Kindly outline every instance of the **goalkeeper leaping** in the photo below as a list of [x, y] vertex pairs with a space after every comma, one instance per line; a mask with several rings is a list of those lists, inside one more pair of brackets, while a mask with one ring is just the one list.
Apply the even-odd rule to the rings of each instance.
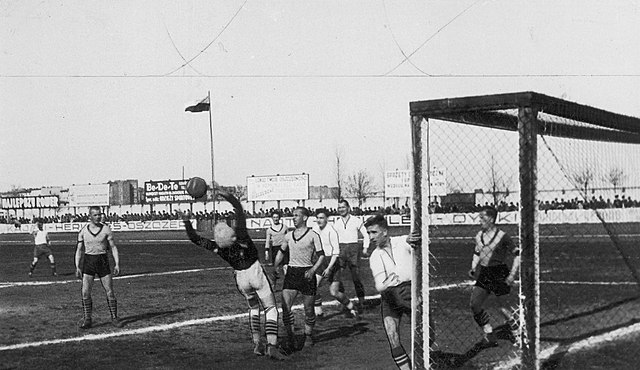
[[258, 258], [258, 251], [248, 233], [246, 226], [246, 217], [239, 201], [233, 196], [226, 192], [217, 192], [233, 206], [236, 217], [236, 224], [234, 229], [225, 223], [217, 223], [214, 228], [215, 241], [200, 236], [194, 229], [187, 215], [183, 214], [183, 218], [187, 234], [190, 240], [195, 244], [216, 253], [223, 259], [229, 263], [234, 270], [237, 288], [246, 299], [249, 306], [250, 327], [254, 344], [254, 354], [259, 355], [265, 355], [264, 349], [260, 339], [260, 305], [264, 310], [266, 319], [265, 326], [265, 332], [267, 339], [266, 355], [271, 358], [279, 360], [286, 360], [285, 355], [276, 347], [278, 336], [278, 313], [272, 288]]

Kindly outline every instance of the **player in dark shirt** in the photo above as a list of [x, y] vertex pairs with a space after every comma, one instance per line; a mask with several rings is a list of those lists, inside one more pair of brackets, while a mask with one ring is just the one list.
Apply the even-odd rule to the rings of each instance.
[[254, 344], [254, 354], [264, 356], [265, 352], [260, 339], [260, 305], [265, 311], [265, 332], [267, 339], [266, 355], [279, 361], [287, 358], [276, 346], [278, 337], [278, 311], [275, 304], [275, 298], [272, 288], [258, 259], [258, 251], [248, 233], [246, 226], [246, 217], [239, 201], [229, 193], [219, 191], [219, 194], [233, 206], [237, 218], [235, 228], [230, 227], [225, 223], [217, 223], [214, 229], [215, 241], [200, 236], [193, 228], [188, 216], [182, 215], [188, 237], [193, 243], [216, 253], [231, 265], [235, 272], [236, 284], [238, 289], [246, 299], [249, 306], [250, 327]]
[[[506, 233], [496, 227], [497, 210], [489, 206], [484, 206], [479, 213], [481, 228], [475, 238], [475, 249], [469, 274], [475, 281], [470, 300], [470, 306], [476, 322], [483, 330], [484, 334], [483, 343], [489, 346], [498, 346], [497, 341], [490, 320], [489, 314], [484, 309], [484, 304], [491, 293], [495, 294], [499, 307], [499, 312], [505, 317], [506, 323], [510, 329], [510, 338], [515, 344], [518, 333], [518, 323], [514, 308], [509, 307], [506, 299], [517, 276], [520, 263], [519, 248]], [[509, 254], [514, 257], [510, 269], [506, 263], [506, 259]]]

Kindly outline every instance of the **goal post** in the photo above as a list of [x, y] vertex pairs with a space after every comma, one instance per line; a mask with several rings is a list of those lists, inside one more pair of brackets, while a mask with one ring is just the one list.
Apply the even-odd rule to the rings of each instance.
[[[632, 176], [640, 166], [628, 163], [628, 156], [640, 156], [640, 119], [532, 92], [512, 93], [410, 102], [413, 172], [412, 231], [421, 230], [422, 246], [414, 252], [412, 304], [412, 365], [416, 369], [444, 366], [460, 366], [469, 360], [482, 367], [516, 366], [534, 370], [562, 343], [619, 328], [629, 307], [640, 308], [640, 253], [629, 247], [634, 235], [640, 235], [633, 223], [640, 221], [640, 213], [628, 208], [640, 206], [631, 200], [632, 195], [640, 198], [640, 176]], [[470, 267], [473, 237], [478, 230], [477, 206], [483, 203], [495, 205], [500, 214], [498, 226], [508, 230], [521, 251], [519, 288], [512, 289], [519, 334], [511, 348], [500, 340], [498, 348], [481, 348], [475, 341], [482, 331], [474, 324], [468, 301], [473, 282], [462, 277]], [[586, 252], [584, 245], [598, 258], [606, 256], [606, 265], [617, 272], [605, 276], [598, 283], [589, 281], [590, 268], [569, 269], [563, 258], [576, 259]], [[602, 210], [613, 204], [598, 202], [596, 197], [616, 193], [627, 190], [626, 209]], [[605, 162], [627, 175], [625, 183], [611, 171], [612, 188], [602, 185], [601, 174]], [[446, 191], [436, 190], [430, 175], [435, 168], [446, 171]], [[567, 300], [576, 289], [582, 289], [592, 301]], [[569, 202], [544, 201], [559, 194], [576, 196]], [[553, 278], [541, 281], [541, 265]], [[615, 293], [602, 288], [614, 284], [617, 288]], [[619, 315], [618, 321], [606, 321], [611, 314]], [[430, 346], [430, 332], [435, 333], [435, 342]], [[575, 173], [586, 162], [584, 174]], [[585, 329], [592, 325], [597, 329], [592, 333]], [[541, 335], [541, 325], [547, 331]]]

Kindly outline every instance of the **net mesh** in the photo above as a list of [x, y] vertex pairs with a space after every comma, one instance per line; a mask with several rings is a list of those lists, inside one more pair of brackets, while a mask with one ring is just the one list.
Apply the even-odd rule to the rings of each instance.
[[[611, 120], [599, 111], [554, 100], [554, 105], [538, 107], [536, 160], [537, 236], [539, 247], [537, 254], [539, 321], [539, 347], [536, 361], [543, 361], [561, 346], [578, 342], [586, 347], [614, 341], [637, 321], [640, 310], [640, 252], [635, 248], [640, 234], [640, 165], [640, 137], [629, 125], [629, 117]], [[422, 194], [421, 204], [429, 208], [429, 240], [427, 252], [429, 259], [429, 307], [435, 326], [435, 341], [428, 354], [433, 367], [469, 366], [483, 368], [519, 366], [525, 348], [535, 342], [526, 335], [523, 302], [529, 291], [524, 291], [516, 281], [508, 294], [491, 295], [479, 304], [474, 292], [475, 278], [468, 277], [477, 243], [475, 239], [479, 232], [483, 246], [487, 243], [481, 231], [478, 212], [482, 206], [491, 205], [498, 209], [497, 225], [518, 246], [521, 239], [520, 172], [523, 168], [519, 143], [517, 106], [504, 109], [453, 109], [449, 106], [424, 115], [426, 132], [423, 148], [426, 152], [423, 174], [428, 172], [431, 181], [427, 200]], [[514, 256], [505, 252], [504, 261], [509, 269]], [[487, 336], [485, 320], [478, 317], [486, 317], [494, 334]], [[429, 344], [414, 342], [414, 353]], [[479, 305], [487, 315], [479, 315]]]

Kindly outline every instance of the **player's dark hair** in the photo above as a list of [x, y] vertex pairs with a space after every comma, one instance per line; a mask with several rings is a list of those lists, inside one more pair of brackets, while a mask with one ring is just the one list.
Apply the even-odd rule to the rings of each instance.
[[320, 208], [315, 211], [315, 215], [318, 216], [321, 214], [324, 214], [327, 218], [329, 215], [329, 211], [325, 208]]
[[381, 214], [377, 214], [375, 215], [370, 217], [365, 221], [364, 225], [365, 227], [369, 227], [374, 225], [378, 225], [380, 228], [384, 229], [388, 229], [388, 224], [385, 217]]
[[304, 216], [309, 217], [310, 215], [310, 213], [308, 209], [307, 208], [302, 206], [299, 206], [294, 209], [295, 210], [300, 210]]
[[281, 218], [282, 216], [282, 214], [280, 210], [275, 210], [271, 212], [271, 217], [275, 216], [276, 215], [280, 216]]
[[348, 207], [350, 207], [350, 206], [349, 202], [345, 199], [340, 199], [338, 202], [338, 204], [344, 204]]
[[482, 212], [484, 211], [489, 217], [493, 218], [494, 222], [497, 218], [498, 212], [495, 207], [491, 206], [483, 206], [480, 211]]
[[102, 213], [101, 207], [97, 206], [90, 206], [89, 210], [89, 214], [92, 210], [95, 210], [99, 212], [100, 213]]

